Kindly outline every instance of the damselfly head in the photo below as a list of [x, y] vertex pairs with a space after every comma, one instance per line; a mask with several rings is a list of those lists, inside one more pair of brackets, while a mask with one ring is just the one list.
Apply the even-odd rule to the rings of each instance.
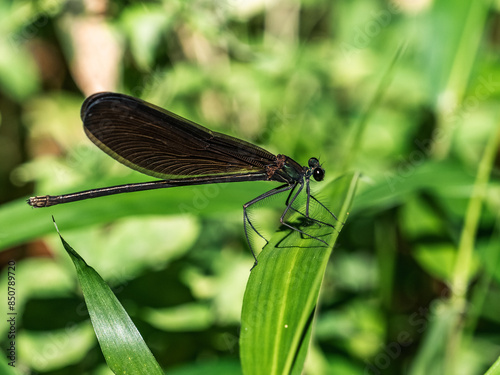
[[311, 175], [313, 176], [314, 180], [318, 181], [322, 181], [324, 178], [325, 172], [323, 168], [321, 167], [318, 159], [314, 157], [309, 159], [308, 163], [310, 170]]

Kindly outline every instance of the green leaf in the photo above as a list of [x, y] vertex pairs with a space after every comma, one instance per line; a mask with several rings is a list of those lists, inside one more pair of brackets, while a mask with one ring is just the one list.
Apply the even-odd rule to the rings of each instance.
[[356, 198], [356, 206], [352, 209], [355, 213], [371, 210], [380, 210], [407, 203], [413, 194], [423, 191], [432, 191], [439, 195], [441, 199], [448, 198], [459, 198], [464, 199], [468, 197], [474, 183], [474, 178], [469, 174], [455, 161], [433, 161], [425, 162], [421, 165], [414, 165], [410, 162], [401, 164], [394, 172], [386, 172], [384, 176], [381, 175], [372, 180], [368, 180], [366, 184], [360, 185], [360, 191]]
[[102, 351], [108, 365], [113, 372], [118, 374], [164, 374], [130, 318], [121, 304], [101, 277], [92, 267], [88, 266], [84, 259], [59, 235], [65, 249], [70, 256], [75, 266], [79, 280], [94, 329]]
[[[326, 266], [336, 240], [348, 214], [348, 210], [351, 204], [359, 174], [352, 173], [332, 182], [322, 193], [323, 197], [327, 190], [335, 203], [332, 208], [339, 220], [333, 232], [329, 226], [316, 224], [301, 228], [309, 234], [324, 239], [329, 246], [289, 229], [278, 231], [258, 257], [258, 265], [253, 269], [248, 282], [243, 302], [240, 344], [242, 366], [244, 374], [301, 374], [310, 339], [312, 324], [322, 281]], [[328, 221], [328, 214], [322, 210], [321, 215], [316, 213], [315, 218], [324, 221]], [[297, 215], [289, 220], [295, 223]]]
[[500, 356], [495, 362], [488, 370], [485, 374], [486, 375], [499, 375], [500, 373]]

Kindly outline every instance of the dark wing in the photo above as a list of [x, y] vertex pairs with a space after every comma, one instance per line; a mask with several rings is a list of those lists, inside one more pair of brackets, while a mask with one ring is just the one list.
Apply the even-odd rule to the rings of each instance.
[[276, 156], [261, 148], [239, 139], [212, 131], [168, 111], [141, 100], [121, 94], [105, 92], [92, 95], [82, 105], [81, 116], [87, 136], [102, 150], [120, 162], [142, 173], [164, 179], [231, 174], [266, 173], [266, 166], [275, 164]]

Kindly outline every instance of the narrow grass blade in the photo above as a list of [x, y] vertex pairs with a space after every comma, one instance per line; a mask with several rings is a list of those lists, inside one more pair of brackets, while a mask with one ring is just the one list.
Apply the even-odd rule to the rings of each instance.
[[[240, 341], [240, 351], [243, 374], [300, 374], [310, 341], [311, 329], [321, 284], [327, 263], [338, 235], [346, 219], [354, 195], [358, 174], [351, 173], [332, 183], [323, 192], [327, 191], [334, 202], [331, 206], [339, 219], [333, 231], [328, 226], [315, 224], [303, 229], [312, 235], [325, 239], [329, 246], [289, 229], [277, 232], [259, 256], [259, 262], [250, 275], [244, 298], [242, 313], [242, 325]], [[314, 218], [324, 221], [329, 220], [326, 215]]]
[[495, 362], [487, 371], [485, 374], [486, 375], [500, 375], [500, 356]]
[[115, 374], [164, 374], [130, 318], [109, 287], [95, 270], [86, 264], [85, 260], [59, 235], [64, 247], [75, 265], [77, 274], [94, 329], [102, 351], [108, 365]]

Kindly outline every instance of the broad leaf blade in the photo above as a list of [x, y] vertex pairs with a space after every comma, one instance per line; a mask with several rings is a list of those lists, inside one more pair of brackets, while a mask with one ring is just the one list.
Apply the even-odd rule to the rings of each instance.
[[95, 270], [86, 264], [85, 260], [59, 235], [65, 249], [74, 263], [93, 326], [104, 356], [111, 370], [117, 374], [164, 374], [127, 313], [109, 287]]
[[[335, 230], [328, 232], [328, 227], [315, 225], [306, 228], [307, 233], [326, 240], [329, 246], [291, 230], [283, 230], [275, 235], [259, 256], [257, 265], [251, 273], [245, 294], [242, 313], [242, 330], [240, 340], [241, 361], [244, 374], [299, 374], [302, 369], [310, 339], [311, 329], [321, 284], [327, 263], [340, 230], [347, 217], [359, 174], [353, 173], [333, 182], [330, 189], [324, 189], [331, 192], [334, 210], [339, 218]], [[315, 218], [326, 222], [328, 217]]]

